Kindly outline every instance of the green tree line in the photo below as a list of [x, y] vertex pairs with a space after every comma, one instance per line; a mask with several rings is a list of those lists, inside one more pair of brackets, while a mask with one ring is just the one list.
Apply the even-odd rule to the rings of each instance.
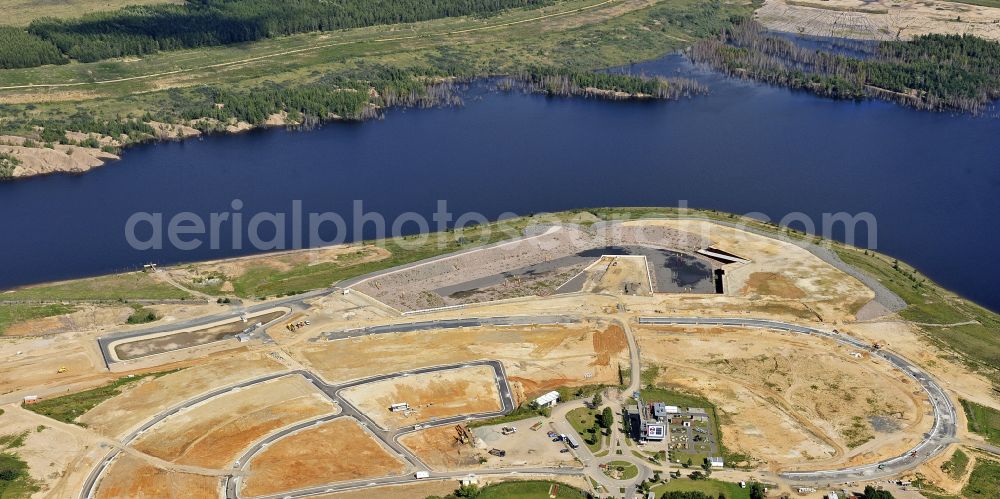
[[328, 31], [377, 25], [423, 21], [437, 18], [472, 15], [492, 15], [507, 9], [524, 7], [533, 8], [550, 4], [553, 0], [342, 0], [328, 2], [313, 0], [191, 0], [179, 5], [128, 6], [114, 11], [90, 13], [76, 19], [41, 18], [33, 21], [26, 30], [11, 28], [0, 29], [0, 68], [28, 67], [66, 62], [67, 58], [88, 62], [123, 56], [136, 56], [161, 51], [247, 42], [272, 37], [314, 31]]
[[867, 56], [853, 56], [829, 51], [804, 48], [787, 39], [770, 34], [754, 21], [744, 21], [735, 24], [719, 37], [696, 43], [690, 53], [692, 58], [729, 74], [774, 84], [807, 90], [820, 95], [836, 98], [855, 99], [874, 97], [895, 101], [918, 108], [938, 110], [945, 109], [978, 112], [1000, 97], [1000, 43], [968, 35], [924, 35], [909, 41], [880, 42], [875, 45]]

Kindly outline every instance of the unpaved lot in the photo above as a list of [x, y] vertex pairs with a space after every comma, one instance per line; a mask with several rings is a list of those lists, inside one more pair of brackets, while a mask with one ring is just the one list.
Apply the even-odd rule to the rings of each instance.
[[650, 295], [652, 292], [645, 257], [608, 256], [602, 258], [591, 267], [587, 269], [585, 282], [583, 284], [583, 291], [594, 293], [604, 293], [638, 295]]
[[7, 405], [0, 417], [0, 436], [24, 435], [23, 446], [6, 451], [17, 455], [26, 462], [30, 476], [41, 487], [34, 497], [73, 497], [78, 493], [89, 470], [102, 457], [91, 451], [99, 446], [99, 438], [81, 428], [56, 422], [43, 416], [25, 410], [15, 405]]
[[202, 498], [217, 497], [220, 489], [220, 482], [218, 477], [163, 470], [153, 466], [140, 458], [127, 454], [122, 454], [111, 466], [101, 480], [95, 494], [97, 498], [139, 498], [160, 499], [166, 497], [181, 497]]
[[172, 406], [216, 388], [227, 386], [250, 378], [282, 370], [283, 366], [269, 357], [250, 353], [243, 353], [226, 357], [219, 360], [191, 367], [154, 379], [148, 379], [119, 395], [105, 401], [78, 418], [80, 422], [87, 424], [89, 428], [109, 436], [120, 436], [127, 434], [129, 430]]
[[[71, 333], [64, 335], [57, 335], [42, 337], [7, 338], [0, 342], [0, 395], [17, 393], [30, 389], [32, 394], [61, 394], [72, 387], [73, 383], [87, 383], [97, 385], [110, 378], [106, 371], [95, 342], [80, 334]], [[57, 373], [61, 367], [67, 368], [63, 373]]]
[[[799, 246], [774, 239], [707, 222], [694, 220], [657, 220], [640, 222], [644, 224], [659, 224], [698, 235], [711, 241], [713, 247], [749, 260], [747, 264], [724, 265], [726, 296], [747, 298], [761, 309], [772, 304], [775, 308], [801, 306], [814, 318], [830, 322], [840, 320], [852, 320], [859, 309], [874, 298], [874, 293], [859, 281], [835, 268]], [[684, 300], [683, 295], [675, 300]]]
[[925, 415], [930, 408], [923, 393], [914, 382], [881, 360], [825, 340], [786, 333], [749, 329], [664, 327], [639, 329], [637, 336], [646, 363], [661, 366], [660, 382], [704, 395], [719, 406], [726, 447], [747, 452], [775, 469], [793, 466], [818, 467], [843, 463], [862, 464], [900, 453], [917, 442], [933, 421]]
[[142, 436], [133, 446], [140, 451], [171, 462], [210, 468], [224, 468], [231, 465], [251, 444], [275, 430], [313, 417], [336, 412], [337, 407], [310, 383], [300, 376], [292, 375], [217, 397], [163, 421]]
[[229, 323], [203, 329], [199, 329], [167, 335], [160, 335], [147, 339], [140, 339], [119, 344], [114, 347], [115, 354], [122, 360], [128, 360], [214, 342], [233, 336], [243, 331], [249, 326], [259, 322], [265, 324], [270, 322], [285, 314], [284, 310], [252, 317], [246, 322], [237, 319]]
[[560, 386], [575, 386], [593, 384], [618, 384], [618, 365], [628, 366], [624, 339], [610, 340], [601, 335], [614, 336], [615, 332], [607, 333], [608, 325], [586, 323], [569, 326], [521, 327], [497, 327], [424, 331], [386, 335], [375, 335], [351, 339], [309, 343], [290, 349], [292, 354], [328, 381], [334, 383], [428, 366], [487, 359], [501, 360], [504, 364], [516, 402]]
[[883, 40], [906, 39], [929, 33], [956, 34], [971, 34], [987, 39], [1000, 40], [1000, 9], [940, 0], [767, 0], [754, 16], [765, 26], [774, 30], [820, 36]]
[[332, 421], [294, 434], [277, 441], [250, 460], [249, 474], [244, 481], [243, 494], [247, 496], [266, 495], [347, 480], [401, 474], [406, 468], [404, 462], [388, 452], [377, 440], [350, 418], [339, 418]]
[[[403, 426], [454, 416], [498, 411], [502, 408], [493, 369], [487, 365], [464, 368], [409, 376], [361, 385], [341, 392], [344, 398], [363, 412], [382, 428], [397, 429]], [[408, 403], [411, 410], [393, 412], [388, 409], [393, 403]]]

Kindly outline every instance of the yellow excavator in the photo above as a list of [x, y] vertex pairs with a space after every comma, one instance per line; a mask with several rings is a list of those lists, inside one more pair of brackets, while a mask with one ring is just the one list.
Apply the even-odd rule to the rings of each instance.
[[57, 373], [63, 373], [67, 371], [68, 370], [65, 366], [61, 366], [57, 371]]

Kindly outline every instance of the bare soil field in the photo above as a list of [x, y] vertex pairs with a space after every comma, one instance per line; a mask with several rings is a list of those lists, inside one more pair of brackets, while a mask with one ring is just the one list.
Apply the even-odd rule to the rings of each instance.
[[773, 303], [779, 307], [803, 305], [817, 318], [825, 321], [852, 320], [859, 309], [874, 298], [873, 292], [859, 281], [828, 264], [806, 250], [793, 244], [708, 222], [693, 220], [652, 220], [640, 222], [644, 224], [659, 224], [695, 234], [711, 241], [713, 247], [750, 260], [748, 264], [730, 264], [723, 266], [727, 296], [742, 297], [751, 300], [759, 308]]
[[[919, 365], [940, 380], [946, 389], [962, 398], [993, 407], [1000, 407], [1000, 402], [995, 391], [993, 381], [981, 375], [973, 373], [953, 355], [933, 345], [912, 326], [901, 321], [888, 320], [875, 322], [846, 324], [841, 327], [843, 331], [872, 342], [878, 342], [887, 348], [904, 356], [911, 361]], [[959, 424], [959, 433], [966, 431], [964, 425]]]
[[77, 419], [90, 428], [102, 434], [116, 437], [126, 434], [129, 430], [172, 406], [211, 390], [254, 377], [282, 370], [284, 366], [267, 356], [249, 353], [240, 353], [197, 365], [154, 379], [148, 379], [119, 395], [105, 401]]
[[[66, 391], [73, 383], [88, 382], [98, 384], [103, 380], [112, 378], [105, 370], [95, 343], [83, 335], [70, 333], [65, 335], [57, 335], [42, 337], [10, 338], [0, 342], [0, 395], [18, 392], [29, 389], [36, 393], [44, 392]], [[66, 367], [66, 372], [58, 373], [60, 367]]]
[[766, 0], [764, 4], [755, 14], [756, 19], [770, 29], [792, 33], [822, 36], [880, 40], [909, 39], [920, 35], [932, 33], [953, 34], [969, 34], [1000, 41], [1000, 9], [942, 0]]
[[26, 435], [23, 446], [9, 451], [16, 454], [28, 464], [28, 472], [41, 488], [34, 496], [49, 497], [72, 497], [79, 491], [89, 470], [100, 458], [92, 451], [99, 448], [99, 438], [81, 428], [56, 422], [16, 406], [8, 406], [0, 416], [0, 435]]
[[[571, 276], [597, 259], [601, 254], [588, 255], [588, 251], [611, 246], [649, 246], [690, 251], [707, 246], [708, 241], [686, 232], [659, 225], [596, 224], [590, 228], [562, 225], [535, 236], [479, 250], [464, 253], [379, 276], [357, 284], [354, 288], [384, 303], [401, 310], [425, 309], [460, 303], [471, 303], [502, 297], [506, 298], [536, 294], [544, 295], [559, 285], [559, 278]], [[502, 285], [504, 289], [501, 295], [496, 288]], [[489, 290], [480, 294], [474, 291]]]
[[258, 322], [266, 324], [282, 316], [286, 312], [280, 311], [251, 317], [247, 323], [236, 319], [232, 322], [218, 326], [166, 335], [160, 335], [147, 339], [140, 339], [118, 344], [114, 348], [115, 353], [120, 360], [128, 360], [210, 343], [234, 336], [253, 324]]
[[593, 293], [604, 293], [638, 295], [652, 295], [651, 284], [645, 258], [640, 257], [616, 256], [602, 257], [593, 267], [587, 269], [586, 280], [583, 285], [583, 291]]
[[122, 453], [119, 458], [112, 464], [99, 483], [95, 496], [99, 498], [139, 498], [160, 499], [166, 497], [183, 497], [202, 498], [217, 497], [220, 485], [219, 478], [165, 470], [155, 467], [138, 457]]
[[435, 470], [456, 470], [473, 469], [481, 467], [480, 458], [488, 458], [492, 457], [485, 451], [468, 444], [464, 444], [459, 440], [455, 426], [441, 426], [406, 434], [400, 438], [400, 442], [409, 449], [428, 466]]
[[562, 386], [618, 383], [618, 366], [628, 364], [624, 342], [599, 340], [596, 349], [594, 336], [606, 330], [607, 326], [588, 324], [568, 326], [474, 328], [458, 330], [435, 330], [395, 334], [388, 338], [377, 335], [344, 340], [316, 342], [290, 348], [290, 353], [328, 381], [334, 383], [422, 367], [484, 359], [500, 360], [504, 363], [515, 399], [523, 400], [528, 396]]
[[85, 304], [80, 304], [76, 310], [68, 314], [39, 318], [12, 324], [2, 333], [7, 336], [39, 336], [85, 330], [91, 330], [101, 326], [114, 326], [124, 324], [126, 320], [135, 310], [128, 306], [100, 306]]
[[636, 335], [644, 358], [663, 367], [660, 381], [705, 395], [719, 406], [726, 446], [751, 454], [774, 468], [796, 466], [817, 467], [840, 463], [862, 464], [901, 453], [917, 442], [931, 424], [926, 396], [914, 382], [881, 360], [823, 340], [784, 333], [746, 329], [666, 327], [641, 329]]
[[224, 468], [229, 466], [253, 443], [275, 430], [313, 417], [337, 412], [336, 406], [303, 377], [293, 375], [220, 396], [167, 419], [143, 435], [133, 446], [139, 451], [174, 463], [211, 468]]
[[[0, 153], [10, 154], [22, 162], [15, 167], [12, 173], [13, 177], [28, 177], [38, 175], [64, 172], [71, 173], [82, 173], [103, 165], [107, 161], [120, 159], [118, 155], [93, 148], [54, 144], [52, 149], [40, 147], [25, 147], [21, 145], [0, 145]], [[0, 140], [3, 144], [23, 144], [24, 139], [20, 137], [1, 135]]]
[[332, 421], [291, 435], [273, 443], [250, 461], [249, 474], [245, 480], [242, 493], [248, 496], [266, 495], [347, 480], [401, 474], [407, 469], [404, 463], [386, 450], [377, 440], [350, 418], [339, 418]]
[[[361, 385], [341, 392], [345, 399], [364, 413], [383, 429], [394, 429], [413, 424], [459, 415], [499, 411], [502, 407], [493, 369], [486, 365], [410, 376]], [[392, 412], [388, 409], [392, 403], [408, 403], [411, 410]]]

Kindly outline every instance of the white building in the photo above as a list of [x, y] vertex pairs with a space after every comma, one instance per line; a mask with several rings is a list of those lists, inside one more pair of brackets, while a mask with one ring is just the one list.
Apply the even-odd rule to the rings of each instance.
[[661, 424], [648, 424], [646, 427], [646, 434], [645, 436], [647, 440], [655, 441], [659, 441], [664, 439], [666, 434], [665, 425]]
[[720, 468], [724, 467], [724, 461], [722, 457], [708, 457], [709, 463], [712, 468]]
[[559, 395], [558, 391], [551, 391], [535, 399], [535, 403], [540, 407], [551, 407], [555, 406], [559, 399]]

